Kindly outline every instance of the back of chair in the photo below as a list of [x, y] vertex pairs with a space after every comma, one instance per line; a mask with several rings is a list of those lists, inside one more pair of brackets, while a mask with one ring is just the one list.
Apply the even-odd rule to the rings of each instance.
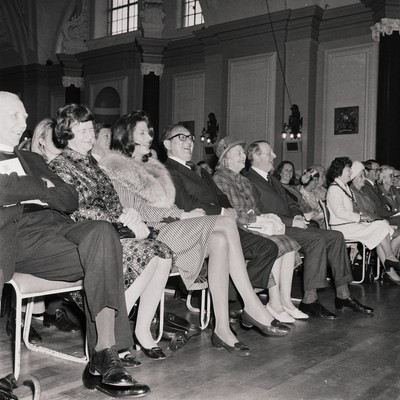
[[326, 204], [326, 200], [321, 200], [320, 198], [319, 203], [319, 204], [323, 212], [325, 225], [327, 230], [330, 230], [331, 228], [329, 222], [329, 211]]

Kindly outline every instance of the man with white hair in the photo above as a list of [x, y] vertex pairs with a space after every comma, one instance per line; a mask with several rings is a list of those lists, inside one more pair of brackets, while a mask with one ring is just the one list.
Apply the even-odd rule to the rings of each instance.
[[337, 319], [336, 315], [325, 308], [318, 300], [317, 289], [329, 286], [327, 279], [328, 262], [331, 269], [336, 289], [335, 308], [340, 309], [348, 308], [357, 312], [369, 314], [373, 312], [372, 308], [363, 305], [356, 300], [350, 293], [348, 285], [353, 279], [348, 259], [343, 235], [339, 232], [310, 227], [309, 223], [301, 211], [290, 207], [284, 187], [270, 172], [273, 168], [273, 162], [276, 156], [268, 141], [261, 140], [248, 145], [247, 154], [251, 167], [245, 175], [252, 182], [253, 190], [260, 212], [265, 213], [274, 213], [278, 215], [286, 226], [286, 235], [296, 240], [301, 246], [300, 250], [305, 255], [303, 280], [304, 290], [304, 295], [299, 309], [311, 316], [323, 319]]
[[24, 105], [16, 95], [8, 92], [0, 92], [0, 261], [0, 295], [4, 283], [11, 279], [15, 272], [28, 273], [47, 280], [74, 281], [82, 279], [85, 292], [87, 333], [90, 360], [85, 370], [83, 378], [84, 385], [91, 389], [98, 389], [110, 395], [118, 397], [123, 395], [142, 396], [151, 392], [148, 386], [137, 383], [126, 370], [118, 357], [117, 344], [122, 348], [127, 348], [133, 344], [125, 303], [122, 272], [122, 254], [118, 235], [111, 224], [101, 221], [73, 222], [66, 214], [74, 211], [78, 205], [78, 195], [74, 188], [64, 182], [49, 170], [42, 157], [32, 152], [18, 150], [16, 147], [26, 127], [27, 114]]

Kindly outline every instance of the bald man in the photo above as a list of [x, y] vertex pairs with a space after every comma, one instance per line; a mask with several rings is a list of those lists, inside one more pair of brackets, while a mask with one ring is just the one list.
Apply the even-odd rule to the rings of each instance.
[[5, 282], [12, 278], [14, 272], [28, 273], [47, 280], [74, 281], [83, 279], [85, 292], [86, 308], [87, 335], [90, 354], [90, 360], [84, 372], [83, 382], [86, 387], [100, 390], [112, 396], [129, 395], [136, 396], [149, 394], [150, 390], [148, 386], [137, 383], [126, 370], [118, 356], [117, 347], [126, 348], [133, 345], [125, 301], [122, 274], [122, 255], [119, 238], [112, 225], [101, 221], [73, 222], [66, 214], [74, 211], [78, 206], [78, 195], [76, 191], [48, 169], [42, 157], [35, 153], [27, 151], [20, 151], [16, 147], [26, 127], [27, 113], [23, 104], [16, 95], [8, 92], [0, 92], [0, 261], [0, 293]]

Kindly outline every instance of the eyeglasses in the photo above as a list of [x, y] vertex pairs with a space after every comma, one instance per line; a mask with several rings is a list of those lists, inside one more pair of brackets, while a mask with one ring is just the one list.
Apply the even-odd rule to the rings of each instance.
[[192, 143], [193, 141], [194, 143], [195, 137], [194, 135], [187, 135], [180, 133], [181, 134], [177, 134], [167, 139], [167, 140], [171, 140], [176, 137], [178, 137], [180, 141], [182, 141], [184, 142], [189, 139]]

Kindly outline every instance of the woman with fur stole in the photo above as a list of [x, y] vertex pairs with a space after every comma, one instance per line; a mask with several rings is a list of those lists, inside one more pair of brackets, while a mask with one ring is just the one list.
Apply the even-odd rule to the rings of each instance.
[[183, 281], [188, 288], [193, 284], [201, 272], [204, 258], [209, 257], [208, 268], [208, 282], [213, 301], [216, 324], [211, 340], [214, 347], [223, 347], [236, 356], [246, 357], [251, 355], [250, 349], [236, 338], [229, 327], [228, 298], [229, 275], [231, 277], [245, 304], [244, 316], [267, 335], [284, 336], [290, 329], [274, 320], [255, 294], [249, 280], [237, 230], [235, 220], [220, 215], [206, 216], [204, 210], [200, 209], [184, 212], [175, 205], [175, 188], [167, 169], [156, 159], [150, 149], [154, 134], [151, 124], [146, 113], [142, 111], [135, 111], [120, 118], [113, 128], [111, 146], [113, 150], [99, 160], [99, 164], [107, 173], [120, 197], [121, 203], [126, 207], [131, 207], [137, 210], [147, 225], [159, 229], [158, 240], [168, 245], [177, 256], [176, 263]]

